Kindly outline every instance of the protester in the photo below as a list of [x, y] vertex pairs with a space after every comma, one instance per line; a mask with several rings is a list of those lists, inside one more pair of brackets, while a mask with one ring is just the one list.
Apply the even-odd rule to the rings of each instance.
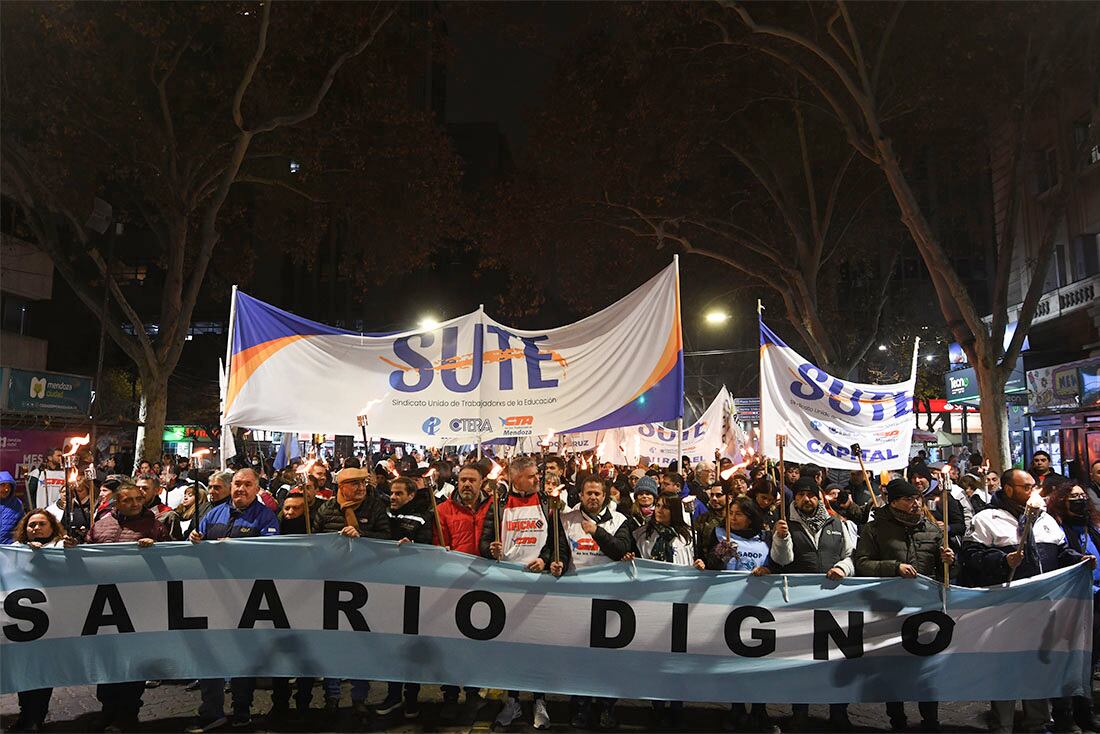
[[[1001, 475], [1001, 490], [994, 495], [990, 507], [976, 514], [972, 530], [963, 546], [961, 560], [969, 581], [975, 585], [989, 586], [1030, 577], [1087, 559], [1095, 565], [1095, 557], [1083, 554], [1068, 545], [1065, 533], [1053, 518], [1041, 509], [1042, 505], [1031, 498], [1037, 483], [1032, 475], [1019, 469], [1009, 469]], [[1024, 717], [1021, 726], [1023, 731], [1037, 731], [1046, 725], [1050, 713], [1047, 699], [1023, 700]], [[1001, 733], [1014, 732], [1015, 701], [992, 701], [992, 731]], [[1029, 531], [1023, 538], [1023, 528], [1028, 526], [1028, 512], [1035, 516]], [[1029, 509], [1029, 499], [1034, 506]]]
[[771, 477], [765, 475], [756, 480], [749, 491], [748, 495], [753, 501], [761, 516], [762, 528], [770, 532], [781, 518], [778, 493], [775, 482]]
[[709, 489], [717, 478], [714, 463], [705, 460], [694, 465], [693, 474], [688, 483], [689, 489], [701, 505], [706, 505], [709, 501]]
[[[1055, 487], [1047, 499], [1047, 510], [1063, 530], [1069, 548], [1085, 556], [1100, 556], [1100, 511], [1093, 506], [1086, 490], [1080, 483], [1068, 481]], [[1078, 696], [1051, 700], [1055, 732], [1100, 731], [1100, 718], [1095, 717], [1092, 697]], [[1100, 568], [1094, 567], [1092, 571], [1093, 613], [1091, 621], [1092, 629], [1092, 652], [1090, 669], [1095, 670], [1100, 658]]]
[[580, 500], [579, 488], [568, 480], [566, 473], [566, 463], [560, 456], [552, 455], [545, 458], [544, 487], [548, 489], [559, 486], [561, 491], [567, 499], [567, 505], [574, 508]]
[[[522, 456], [513, 460], [508, 467], [510, 486], [507, 496], [498, 502], [498, 509], [487, 514], [481, 537], [479, 551], [484, 557], [521, 564], [529, 571], [535, 573], [547, 572], [559, 577], [571, 562], [570, 546], [561, 529], [560, 510], [551, 511], [550, 496], [538, 491], [538, 473], [534, 458]], [[517, 691], [509, 691], [505, 703], [495, 719], [495, 726], [508, 727], [522, 715]], [[543, 693], [534, 693], [532, 720], [535, 729], [548, 729], [551, 723]], [[559, 560], [554, 560], [555, 547], [559, 554]]]
[[[691, 528], [684, 519], [682, 504], [676, 495], [670, 494], [659, 495], [654, 506], [654, 511], [645, 524], [634, 531], [634, 543], [635, 551], [625, 556], [627, 560], [637, 557], [684, 566], [693, 566], [695, 561]], [[652, 704], [653, 726], [663, 731], [678, 728], [682, 717], [683, 701], [663, 701], [654, 700]]]
[[652, 517], [654, 512], [656, 499], [659, 489], [657, 482], [652, 477], [642, 476], [635, 485], [633, 495], [633, 509], [632, 516], [635, 523], [638, 527], [645, 525]]
[[75, 480], [66, 482], [56, 502], [48, 506], [47, 510], [61, 523], [67, 534], [82, 543], [93, 520], [91, 505], [94, 501], [92, 497], [92, 480], [80, 475]]
[[[55, 517], [44, 509], [37, 509], [26, 514], [19, 522], [14, 532], [14, 542], [36, 549], [72, 547], [76, 544], [74, 540], [66, 536], [62, 527]], [[53, 688], [43, 688], [18, 692], [19, 716], [6, 730], [12, 732], [38, 732], [43, 727], [48, 711]]]
[[[923, 504], [939, 524], [944, 521], [943, 494], [940, 483], [943, 478], [942, 471], [922, 464], [910, 469], [909, 482], [922, 492]], [[947, 500], [947, 519], [949, 542], [955, 549], [960, 549], [966, 532], [966, 523], [962, 504], [948, 491]], [[939, 473], [940, 479], [934, 477]]]
[[[189, 536], [192, 543], [229, 538], [254, 538], [277, 535], [279, 527], [275, 514], [257, 499], [260, 488], [258, 472], [248, 467], [233, 474], [230, 501], [212, 505]], [[188, 732], [201, 732], [210, 731], [224, 725], [226, 721], [224, 710], [224, 681], [220, 678], [200, 680], [201, 701], [197, 722]], [[251, 709], [256, 682], [253, 677], [237, 677], [230, 680], [233, 713], [230, 723], [233, 728], [244, 729], [252, 725]]]
[[487, 495], [481, 490], [485, 479], [484, 467], [476, 463], [464, 465], [458, 472], [456, 492], [452, 492], [448, 500], [438, 505], [440, 523], [442, 527], [444, 538], [433, 537], [433, 542], [439, 545], [444, 545], [452, 550], [475, 555], [479, 554], [479, 545], [482, 525], [490, 506]]
[[207, 503], [196, 508], [195, 527], [210, 510], [229, 501], [232, 484], [233, 471], [216, 471], [209, 476], [207, 491]]
[[1043, 450], [1034, 451], [1031, 464], [1030, 473], [1041, 490], [1043, 497], [1047, 496], [1056, 486], [1067, 479], [1053, 470], [1051, 457], [1049, 453]]
[[[135, 485], [127, 484], [117, 489], [115, 508], [98, 519], [87, 534], [86, 543], [91, 544], [105, 544], [135, 542], [139, 548], [150, 548], [157, 542], [171, 540], [167, 529], [144, 504], [145, 498], [143, 491]], [[101, 705], [101, 724], [104, 731], [131, 731], [136, 728], [146, 682], [142, 680], [119, 683], [99, 684], [95, 694]]]
[[23, 501], [15, 494], [15, 480], [8, 471], [0, 471], [0, 544], [12, 544], [15, 530], [26, 511]]
[[[775, 525], [771, 548], [771, 558], [779, 573], [798, 573], [825, 574], [828, 579], [837, 581], [853, 574], [855, 570], [852, 558], [855, 542], [851, 532], [842, 518], [828, 513], [821, 498], [816, 476], [813, 472], [807, 472], [808, 476], [803, 476], [794, 483], [794, 498], [788, 510], [789, 523], [781, 520]], [[830, 704], [829, 722], [834, 730], [849, 731], [852, 725], [847, 714], [847, 704]], [[810, 725], [808, 704], [794, 704], [791, 725], [794, 730], [807, 731]]]
[[[364, 537], [386, 539], [391, 538], [391, 526], [387, 504], [375, 493], [368, 491], [368, 482], [374, 478], [368, 469], [347, 468], [336, 474], [337, 489], [336, 496], [324, 502], [317, 510], [313, 531], [317, 533], [336, 533], [351, 538]], [[370, 719], [374, 712], [367, 704], [370, 688], [370, 680], [352, 679], [351, 684], [352, 714], [362, 723]], [[325, 711], [332, 719], [339, 715], [341, 691], [341, 680], [336, 678], [324, 678], [323, 683], [325, 694]], [[317, 491], [316, 486], [311, 483], [305, 486], [307, 496], [313, 491]]]
[[[173, 509], [159, 499], [163, 494], [160, 484], [160, 481], [156, 475], [151, 474], [138, 477], [137, 486], [141, 488], [145, 497], [145, 507], [151, 511], [159, 520], [165, 524], [172, 540], [182, 540], [183, 536], [178, 524], [178, 520], [171, 516]], [[178, 496], [182, 497], [182, 491]]]
[[328, 467], [322, 461], [315, 461], [309, 468], [307, 475], [307, 482], [312, 492], [306, 492], [312, 497], [316, 497], [323, 501], [330, 500], [334, 495], [334, 489]]
[[184, 489], [183, 494], [179, 503], [165, 519], [165, 524], [169, 527], [178, 527], [179, 538], [173, 538], [181, 540], [189, 535], [191, 530], [197, 528], [197, 520], [205, 514], [208, 501], [207, 492], [198, 483], [187, 485]]
[[726, 507], [728, 496], [721, 483], [713, 483], [707, 490], [706, 496], [707, 500], [706, 512], [692, 520], [696, 538], [708, 538], [716, 526], [724, 521]]
[[[428, 488], [418, 488], [417, 483], [410, 477], [398, 477], [390, 484], [390, 509], [388, 515], [390, 523], [390, 539], [395, 540], [400, 544], [411, 542], [431, 544], [434, 519], [429, 506]], [[416, 683], [389, 682], [386, 696], [382, 703], [375, 707], [374, 714], [385, 717], [403, 707], [405, 719], [418, 719], [421, 711], [418, 699], [421, 686]]]
[[[485, 479], [485, 471], [482, 465], [474, 463], [463, 466], [458, 473], [456, 490], [452, 492], [447, 500], [438, 505], [438, 514], [444, 538], [433, 537], [433, 542], [453, 550], [478, 556], [481, 529], [490, 506], [489, 496], [495, 496], [495, 482]], [[443, 698], [439, 718], [442, 723], [451, 723], [458, 717], [459, 686], [445, 684], [442, 688]], [[465, 700], [468, 705], [480, 699], [479, 688], [466, 687]], [[489, 492], [482, 491], [484, 485]]]
[[[944, 583], [943, 562], [953, 564], [956, 556], [951, 549], [942, 547], [942, 532], [922, 511], [922, 496], [920, 490], [900, 477], [886, 485], [887, 506], [877, 509], [874, 519], [861, 528], [854, 555], [855, 570], [858, 576], [915, 578], [921, 574]], [[922, 720], [921, 730], [927, 732], [940, 731], [937, 701], [920, 701], [918, 707]], [[885, 705], [893, 731], [904, 731], [907, 725], [904, 702], [890, 702]]]
[[177, 465], [173, 463], [167, 463], [158, 478], [160, 488], [159, 497], [160, 503], [169, 507], [176, 507], [182, 498], [183, 493], [187, 483], [180, 475], [180, 471]]
[[[272, 677], [272, 706], [267, 715], [268, 722], [278, 722], [293, 716], [299, 719], [309, 711], [312, 700], [315, 678], [299, 676], [294, 681], [293, 697], [295, 702], [293, 714], [290, 707], [292, 693], [291, 679], [284, 677]], [[279, 535], [301, 535], [309, 533], [306, 526], [306, 496], [299, 488], [287, 495], [277, 516], [279, 528]]]

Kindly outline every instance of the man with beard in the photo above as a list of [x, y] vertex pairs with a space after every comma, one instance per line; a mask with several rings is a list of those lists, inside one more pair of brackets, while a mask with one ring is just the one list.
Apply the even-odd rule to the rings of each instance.
[[[724, 521], [726, 504], [729, 498], [722, 483], [712, 483], [708, 488], [706, 494], [707, 501], [706, 512], [695, 518], [693, 522], [697, 539], [703, 539], [708, 538], [715, 527]], [[695, 468], [698, 473], [699, 466], [707, 463], [703, 462]]]
[[[874, 519], [861, 529], [854, 555], [855, 570], [859, 576], [916, 578], [919, 574], [943, 582], [943, 562], [954, 563], [955, 555], [951, 548], [942, 548], [942, 531], [923, 514], [921, 491], [903, 479], [898, 478], [891, 481], [886, 487], [888, 505], [876, 510]], [[927, 732], [939, 731], [938, 701], [922, 701], [917, 704], [922, 720], [921, 730]], [[906, 716], [903, 702], [888, 702], [886, 708], [893, 731], [903, 731], [906, 727]]]
[[[802, 476], [793, 486], [794, 497], [788, 512], [789, 522], [780, 521], [775, 524], [771, 547], [771, 559], [777, 567], [776, 573], [825, 574], [829, 580], [838, 581], [854, 573], [853, 554], [855, 541], [843, 518], [828, 513], [822, 500], [816, 476]], [[851, 723], [847, 714], [847, 704], [831, 704], [829, 718], [832, 729], [840, 731], [851, 731]], [[804, 731], [810, 727], [808, 704], [793, 704], [792, 729]]]
[[[482, 485], [485, 479], [485, 470], [482, 465], [474, 463], [463, 466], [458, 473], [456, 490], [451, 493], [448, 500], [438, 505], [438, 514], [444, 538], [434, 537], [433, 542], [438, 545], [443, 545], [452, 550], [478, 556], [481, 530], [490, 506], [488, 498], [482, 490]], [[453, 722], [458, 717], [458, 704], [459, 686], [445, 684], [442, 688], [443, 701], [439, 716], [443, 723]], [[466, 703], [471, 704], [480, 698], [478, 688], [466, 687], [465, 691]]]
[[182, 532], [177, 518], [172, 513], [172, 508], [161, 500], [163, 492], [157, 475], [149, 474], [138, 478], [137, 485], [143, 490], [146, 501], [144, 506], [155, 514], [158, 520], [164, 523], [170, 535], [170, 540], [183, 540]]

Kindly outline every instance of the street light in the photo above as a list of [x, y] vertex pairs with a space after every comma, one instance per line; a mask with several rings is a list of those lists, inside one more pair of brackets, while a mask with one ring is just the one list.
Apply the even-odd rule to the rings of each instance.
[[422, 316], [418, 323], [418, 328], [425, 330], [436, 328], [440, 323], [437, 319], [432, 316]]
[[723, 324], [730, 319], [730, 315], [723, 311], [713, 310], [715, 311], [710, 311], [705, 314], [705, 320], [708, 324], [715, 325]]
[[878, 347], [878, 350], [881, 351], [887, 351], [887, 346], [885, 345], [881, 345], [881, 343]]

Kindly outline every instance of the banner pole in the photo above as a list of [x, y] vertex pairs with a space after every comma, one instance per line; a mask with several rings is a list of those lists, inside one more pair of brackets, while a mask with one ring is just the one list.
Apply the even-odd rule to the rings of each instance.
[[[228, 392], [228, 387], [231, 374], [231, 362], [233, 343], [235, 332], [235, 321], [237, 302], [237, 296], [238, 286], [234, 284], [231, 291], [231, 299], [229, 315], [229, 323], [227, 331], [227, 341], [225, 366], [226, 382], [226, 395], [222, 395], [222, 402], [221, 429], [223, 433], [232, 428], [224, 423], [225, 407], [224, 401]], [[220, 447], [220, 469], [223, 471], [227, 469], [227, 459], [223, 439]], [[135, 461], [140, 460], [136, 456]]]
[[[947, 550], [949, 546], [948, 528], [949, 516], [949, 491], [947, 483], [943, 483], [941, 500], [943, 524], [942, 541], [942, 549]], [[949, 575], [949, 561], [943, 560], [943, 609], [945, 614], [947, 610], [947, 604], [948, 590], [950, 582]]]
[[682, 464], [682, 437], [683, 429], [682, 406], [681, 407], [681, 416], [677, 420], [677, 450], [676, 459], [678, 471], [681, 475], [681, 476], [686, 478], [685, 470]]

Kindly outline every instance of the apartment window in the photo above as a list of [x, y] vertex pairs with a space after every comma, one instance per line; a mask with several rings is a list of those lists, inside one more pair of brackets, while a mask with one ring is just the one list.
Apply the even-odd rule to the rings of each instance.
[[1072, 242], [1069, 259], [1072, 270], [1072, 281], [1080, 280], [1100, 273], [1100, 236], [1096, 233], [1078, 235]]
[[1072, 138], [1075, 155], [1082, 151], [1085, 155], [1088, 166], [1100, 162], [1100, 142], [1090, 139], [1092, 124], [1088, 116], [1086, 116], [1073, 123]]
[[1052, 147], [1036, 153], [1036, 190], [1038, 194], [1046, 193], [1059, 183], [1057, 151]]

